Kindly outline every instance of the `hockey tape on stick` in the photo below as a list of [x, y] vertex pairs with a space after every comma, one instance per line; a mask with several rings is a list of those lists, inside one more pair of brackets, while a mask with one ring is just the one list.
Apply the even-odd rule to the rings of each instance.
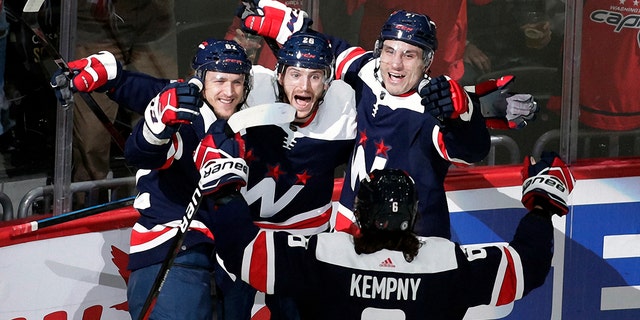
[[247, 128], [265, 125], [276, 125], [290, 123], [295, 119], [296, 109], [291, 105], [284, 103], [273, 103], [269, 104], [263, 104], [241, 110], [235, 113], [228, 119], [227, 123], [231, 130], [235, 133]]
[[115, 201], [87, 208], [48, 218], [16, 225], [12, 227], [10, 236], [13, 237], [32, 232], [45, 228], [86, 217], [102, 213], [111, 210], [124, 207], [133, 204], [135, 197], [128, 197]]

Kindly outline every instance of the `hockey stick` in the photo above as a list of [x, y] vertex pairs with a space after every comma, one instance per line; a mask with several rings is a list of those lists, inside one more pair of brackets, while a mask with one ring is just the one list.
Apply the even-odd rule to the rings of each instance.
[[127, 206], [132, 204], [135, 198], [136, 197], [129, 197], [99, 205], [52, 217], [30, 222], [25, 223], [13, 226], [11, 232], [10, 236], [13, 237], [32, 232], [45, 228], [71, 221], [105, 212], [111, 210]]
[[[68, 65], [62, 56], [49, 40], [40, 27], [38, 20], [38, 15], [41, 7], [45, 0], [28, 0], [23, 9], [22, 20], [27, 24], [42, 43], [46, 50], [52, 57], [57, 65], [64, 73], [68, 73], [69, 69]], [[108, 117], [89, 93], [83, 92], [79, 92], [81, 97], [109, 133], [121, 151], [124, 151], [125, 140], [120, 133], [115, 127]], [[66, 80], [70, 80], [68, 76]]]
[[[201, 184], [199, 183], [191, 197], [182, 220], [165, 259], [162, 264], [138, 317], [139, 320], [148, 319], [151, 313], [156, 300], [162, 288], [175, 259], [179, 252], [189, 227], [203, 200], [203, 193]], [[259, 105], [242, 110], [235, 113], [228, 119], [227, 123], [232, 131], [236, 133], [247, 128], [266, 125], [276, 125], [287, 124], [291, 122], [295, 119], [296, 109], [289, 104], [281, 103]]]
[[295, 119], [296, 109], [289, 104], [277, 102], [275, 103], [265, 104], [259, 105], [241, 110], [235, 113], [228, 119], [227, 123], [234, 133], [236, 133], [246, 128], [266, 125], [291, 123]]

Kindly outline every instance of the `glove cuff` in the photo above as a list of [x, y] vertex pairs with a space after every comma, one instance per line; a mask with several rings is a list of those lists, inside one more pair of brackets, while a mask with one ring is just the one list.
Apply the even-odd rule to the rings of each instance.
[[[147, 142], [153, 145], [158, 145], [156, 146], [164, 145], [170, 142], [170, 138], [161, 138], [153, 132], [152, 132], [145, 120], [142, 133], [144, 138]], [[166, 127], [165, 130], [166, 132]]]
[[101, 87], [95, 90], [98, 92], [104, 92], [111, 91], [116, 88], [119, 87], [122, 81], [122, 66], [120, 62], [116, 60], [114, 64], [108, 68], [107, 67], [108, 73], [108, 81]]
[[533, 210], [536, 205], [538, 205], [551, 212], [561, 215], [565, 215], [568, 211], [567, 202], [569, 191], [563, 182], [555, 176], [544, 174], [542, 175], [537, 175], [526, 179], [523, 185], [523, 193], [522, 202], [525, 207], [530, 210]]
[[200, 170], [200, 177], [199, 185], [204, 194], [208, 195], [223, 190], [237, 190], [246, 184], [248, 172], [248, 167], [245, 160], [242, 158], [219, 158], [207, 161]]

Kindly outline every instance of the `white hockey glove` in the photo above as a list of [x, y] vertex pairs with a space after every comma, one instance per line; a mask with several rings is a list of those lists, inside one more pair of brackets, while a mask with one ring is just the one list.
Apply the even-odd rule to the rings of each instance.
[[568, 208], [567, 203], [569, 195], [573, 189], [576, 182], [569, 168], [559, 156], [554, 152], [543, 152], [540, 160], [536, 163], [534, 159], [530, 156], [525, 157], [524, 166], [522, 170], [523, 183], [522, 196], [522, 203], [528, 210], [533, 210], [536, 205], [540, 206], [545, 210], [552, 214], [563, 216], [568, 213]]
[[520, 129], [525, 127], [529, 122], [534, 120], [539, 109], [532, 95], [528, 94], [517, 94], [509, 93], [507, 86], [516, 78], [511, 75], [507, 75], [498, 79], [494, 79], [483, 82], [472, 87], [464, 87], [469, 91], [474, 92], [479, 96], [482, 113], [486, 120], [487, 127], [493, 129]]
[[253, 33], [266, 37], [274, 39], [282, 45], [293, 33], [303, 29], [303, 26], [311, 25], [311, 22], [306, 12], [298, 9], [293, 9], [280, 2], [273, 0], [248, 0], [243, 2], [245, 9], [240, 15], [243, 21], [244, 28]]
[[506, 98], [506, 118], [511, 129], [519, 129], [524, 127], [531, 121], [535, 120], [536, 115], [539, 110], [537, 103], [534, 100], [533, 96], [529, 94], [514, 94]]
[[168, 85], [150, 102], [145, 111], [144, 116], [145, 125], [143, 129], [143, 134], [145, 138], [150, 144], [161, 145], [168, 143], [171, 137], [179, 128], [183, 124], [190, 124], [195, 118], [199, 116], [199, 109], [202, 104], [200, 92], [203, 84], [196, 78], [192, 78], [188, 83], [184, 82], [175, 82]]
[[200, 173], [201, 178], [199, 183], [204, 195], [216, 193], [216, 197], [223, 197], [230, 193], [239, 191], [241, 187], [246, 185], [248, 170], [248, 166], [243, 158], [245, 153], [245, 146], [243, 140], [238, 133], [233, 133], [227, 128], [227, 124], [225, 120], [218, 120], [212, 124], [207, 133], [198, 146], [194, 154], [194, 162]]

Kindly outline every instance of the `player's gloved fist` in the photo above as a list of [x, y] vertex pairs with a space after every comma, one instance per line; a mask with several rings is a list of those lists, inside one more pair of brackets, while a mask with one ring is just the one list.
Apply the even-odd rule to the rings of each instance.
[[64, 71], [61, 69], [57, 69], [54, 73], [50, 81], [50, 85], [54, 90], [56, 97], [60, 102], [64, 106], [68, 105], [68, 103], [73, 102], [73, 97], [74, 91], [70, 88], [69, 73]]
[[301, 10], [289, 8], [284, 4], [278, 1], [272, 0], [250, 0], [244, 1], [245, 9], [241, 16], [244, 28], [253, 33], [274, 39], [279, 43], [282, 44], [294, 33], [302, 29], [304, 25], [310, 25], [307, 13]]
[[145, 126], [143, 130], [143, 134], [146, 140], [151, 144], [160, 145], [167, 143], [171, 137], [179, 128], [183, 124], [190, 124], [195, 118], [199, 116], [199, 109], [202, 104], [200, 92], [202, 84], [198, 78], [193, 78], [188, 82], [175, 82], [168, 85], [155, 97], [151, 101], [144, 112]]
[[506, 75], [496, 79], [492, 79], [479, 83], [474, 86], [468, 86], [464, 88], [468, 91], [473, 92], [479, 96], [481, 111], [486, 120], [487, 127], [494, 129], [519, 129], [525, 127], [529, 121], [534, 120], [539, 109], [532, 95], [528, 94], [517, 94], [509, 93], [508, 85], [512, 83], [516, 78], [512, 75]]
[[97, 54], [91, 55], [85, 58], [69, 62], [68, 64], [69, 70], [58, 69], [53, 75], [50, 81], [51, 86], [55, 89], [55, 93], [58, 99], [64, 104], [71, 101], [71, 95], [76, 92], [90, 92], [95, 91], [104, 92], [116, 86], [121, 74], [122, 66], [110, 52], [106, 51], [102, 51]]
[[523, 181], [522, 202], [527, 209], [532, 210], [536, 206], [540, 206], [544, 209], [552, 213], [562, 216], [568, 213], [567, 199], [573, 189], [575, 184], [575, 180], [569, 168], [559, 156], [554, 152], [543, 152], [540, 160], [536, 163], [534, 159], [530, 156], [525, 157], [524, 166], [522, 170]]
[[113, 54], [107, 51], [102, 51], [97, 54], [91, 55], [85, 58], [69, 62], [68, 65], [71, 72], [71, 86], [74, 91], [87, 92], [97, 91], [102, 92], [106, 91], [112, 88], [116, 85], [122, 70], [122, 67]]
[[470, 118], [470, 112], [472, 108], [471, 100], [467, 94], [458, 83], [447, 76], [440, 76], [431, 80], [419, 90], [422, 104], [428, 112], [442, 123], [444, 123], [450, 119], [461, 119], [467, 122]]
[[528, 94], [514, 94], [505, 98], [506, 102], [506, 118], [511, 129], [519, 129], [525, 127], [528, 121], [534, 120], [539, 109], [532, 95]]
[[209, 129], [206, 135], [201, 141], [194, 154], [194, 162], [200, 173], [201, 178], [199, 183], [204, 195], [216, 193], [216, 196], [224, 196], [231, 192], [237, 192], [242, 187], [246, 185], [248, 170], [248, 166], [243, 158], [245, 154], [245, 147], [243, 139], [236, 133], [231, 132], [227, 125], [226, 120], [220, 119], [213, 123]]
[[509, 94], [507, 88], [487, 95], [480, 98], [482, 112], [487, 120], [487, 127], [495, 129], [520, 129], [525, 127], [529, 122], [534, 120], [539, 109], [532, 95], [528, 94]]

